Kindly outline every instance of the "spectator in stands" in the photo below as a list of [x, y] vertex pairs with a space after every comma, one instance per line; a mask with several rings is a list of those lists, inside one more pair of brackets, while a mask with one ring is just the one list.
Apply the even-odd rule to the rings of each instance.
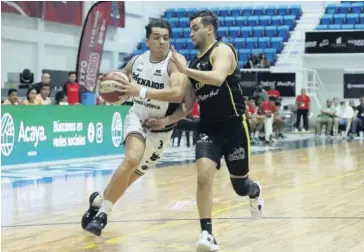
[[285, 122], [282, 116], [281, 115], [281, 101], [276, 97], [275, 96], [276, 102], [275, 100], [276, 112], [274, 113], [273, 126], [273, 130], [277, 138], [285, 138], [285, 136], [283, 135], [284, 125], [285, 127]]
[[301, 120], [301, 116], [303, 119], [303, 126], [302, 132], [308, 131], [309, 125], [308, 118], [308, 114], [310, 107], [310, 98], [306, 93], [306, 89], [302, 88], [301, 91], [301, 95], [297, 96], [296, 100], [297, 116], [296, 127], [295, 132], [298, 132], [300, 128]]
[[264, 55], [263, 53], [258, 56], [256, 56], [257, 60], [257, 62], [255, 66], [255, 68], [269, 68], [270, 66], [270, 64], [265, 55], [265, 53]]
[[356, 106], [355, 105], [355, 101], [354, 100], [350, 100], [349, 102], [349, 106], [351, 106], [355, 112]]
[[335, 108], [334, 125], [333, 130], [333, 134], [335, 137], [338, 133], [339, 120], [342, 116], [342, 109], [340, 105], [339, 99], [336, 97], [334, 98], [333, 99], [333, 107]]
[[351, 124], [353, 120], [355, 114], [353, 109], [352, 107], [347, 105], [345, 101], [341, 101], [340, 103], [341, 109], [339, 120], [337, 120], [334, 127], [338, 128], [337, 129], [336, 132], [338, 132], [338, 130], [339, 126], [346, 127], [343, 137], [346, 137], [348, 134], [351, 127]]
[[36, 88], [34, 87], [30, 87], [32, 88], [29, 88], [26, 95], [26, 99], [23, 101], [23, 105], [38, 105], [37, 100], [36, 101], [37, 95], [38, 93]]
[[41, 105], [50, 105], [52, 103], [50, 97], [49, 99], [50, 89], [50, 85], [48, 84], [41, 84], [40, 87], [40, 93], [37, 95], [36, 102]]
[[68, 82], [64, 85], [63, 90], [63, 92], [67, 95], [68, 99], [68, 104], [72, 105], [81, 103], [80, 102], [80, 86], [76, 81], [77, 77], [76, 72], [69, 72], [68, 77]]
[[[265, 134], [265, 143], [268, 144], [272, 143], [273, 131], [274, 116], [277, 112], [277, 107], [275, 106], [276, 98], [274, 97], [270, 97], [269, 100], [264, 101], [260, 106], [259, 110], [259, 114], [264, 116], [263, 117], [263, 122]], [[262, 129], [262, 125], [259, 125], [256, 130], [261, 131]]]
[[332, 101], [331, 100], [327, 100], [326, 103], [326, 107], [321, 110], [321, 114], [319, 115], [318, 116], [316, 122], [316, 133], [314, 133], [318, 136], [320, 136], [322, 131], [322, 125], [326, 125], [326, 136], [330, 136], [331, 134], [332, 128], [334, 123], [334, 119], [336, 110], [332, 105]]
[[[35, 83], [30, 86], [33, 87], [37, 89], [38, 95], [40, 92], [41, 88], [43, 84], [51, 86], [50, 85], [51, 77], [49, 73], [43, 72], [41, 78], [41, 82]], [[50, 95], [50, 92], [49, 93]]]
[[251, 135], [251, 139], [253, 144], [259, 142], [259, 131], [256, 131], [256, 130], [259, 125], [262, 127], [264, 123], [263, 118], [263, 116], [259, 115], [258, 114], [258, 110], [255, 102], [254, 97], [250, 97], [248, 101], [246, 103], [246, 116], [249, 123], [250, 131]]
[[274, 97], [279, 98], [280, 101], [280, 92], [277, 90], [276, 90], [274, 85], [272, 85], [267, 92], [268, 96], [269, 97], [273, 96]]
[[364, 97], [361, 97], [360, 99], [360, 103], [355, 109], [355, 113], [354, 118], [352, 123], [352, 127], [351, 129], [353, 137], [357, 133], [360, 128], [364, 130]]
[[258, 106], [260, 106], [260, 104], [263, 104], [261, 103], [268, 100], [268, 95], [267, 91], [262, 87], [264, 86], [260, 84], [254, 92], [253, 95], [255, 98]]
[[3, 105], [19, 105], [20, 103], [18, 96], [18, 91], [15, 89], [12, 88], [8, 90], [8, 95], [7, 99], [3, 102]]
[[55, 105], [69, 105], [68, 100], [68, 98], [64, 91], [60, 91], [56, 93], [55, 98]]

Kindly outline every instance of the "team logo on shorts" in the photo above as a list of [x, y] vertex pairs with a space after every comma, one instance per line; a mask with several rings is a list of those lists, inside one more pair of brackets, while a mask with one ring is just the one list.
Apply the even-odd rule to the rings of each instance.
[[242, 160], [246, 158], [244, 157], [246, 157], [244, 148], [240, 147], [241, 148], [235, 148], [233, 152], [232, 153], [228, 155], [228, 160], [232, 162], [233, 161]]

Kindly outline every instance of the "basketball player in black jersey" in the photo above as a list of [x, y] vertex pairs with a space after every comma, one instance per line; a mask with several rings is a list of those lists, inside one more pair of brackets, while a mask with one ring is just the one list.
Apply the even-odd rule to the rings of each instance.
[[245, 109], [245, 101], [239, 85], [240, 73], [236, 51], [232, 45], [218, 42], [216, 38], [218, 23], [217, 17], [211, 11], [202, 11], [197, 13], [190, 18], [191, 39], [198, 51], [198, 55], [193, 59], [187, 67], [180, 61], [175, 52], [171, 59], [175, 64], [180, 72], [190, 77], [190, 94], [186, 94], [183, 106], [173, 114], [162, 119], [149, 119], [147, 126], [153, 128], [159, 128], [182, 119], [192, 108], [196, 96], [200, 106], [199, 136], [196, 146], [196, 161], [198, 177], [197, 196], [197, 203], [202, 231], [199, 239], [196, 244], [198, 252], [215, 251], [219, 249], [216, 241], [212, 234], [212, 224], [211, 219], [213, 203], [213, 183], [215, 171], [220, 168], [220, 162], [223, 155], [230, 174], [231, 183], [236, 193], [241, 196], [249, 196], [251, 213], [253, 217], [260, 217], [263, 210], [262, 190], [259, 184], [249, 178], [250, 142], [247, 123], [244, 115]]

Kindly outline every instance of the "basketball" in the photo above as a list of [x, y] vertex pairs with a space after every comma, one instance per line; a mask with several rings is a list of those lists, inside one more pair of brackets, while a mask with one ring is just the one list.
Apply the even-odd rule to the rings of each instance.
[[117, 90], [116, 85], [120, 83], [115, 79], [119, 78], [123, 78], [127, 80], [129, 80], [129, 78], [124, 73], [120, 72], [114, 72], [106, 75], [100, 83], [99, 93], [100, 95], [106, 102], [116, 104], [122, 104], [126, 101], [128, 100], [129, 96], [128, 96]]

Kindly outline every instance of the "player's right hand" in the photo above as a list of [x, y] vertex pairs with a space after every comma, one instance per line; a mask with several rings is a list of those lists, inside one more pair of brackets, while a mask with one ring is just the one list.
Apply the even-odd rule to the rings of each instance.
[[152, 118], [144, 120], [143, 125], [143, 127], [145, 127], [152, 130], [156, 130], [161, 129], [165, 127], [165, 120], [161, 119]]

